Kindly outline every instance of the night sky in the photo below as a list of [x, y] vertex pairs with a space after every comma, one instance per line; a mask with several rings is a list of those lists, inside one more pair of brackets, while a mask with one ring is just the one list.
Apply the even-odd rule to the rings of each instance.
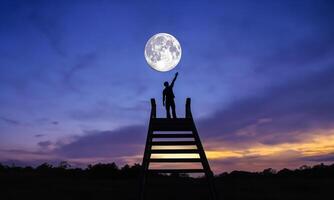
[[[192, 109], [199, 133], [211, 165], [215, 172], [238, 170], [258, 171], [269, 167], [277, 169], [299, 167], [304, 164], [329, 163], [334, 161], [334, 7], [333, 1], [314, 0], [290, 1], [160, 1], [31, 1], [1, 0], [0, 5], [0, 162], [7, 164], [26, 165], [36, 165], [45, 162], [56, 163], [67, 159], [74, 167], [101, 162], [116, 162], [121, 165], [141, 162], [147, 131], [150, 109], [149, 98], [156, 97], [159, 116], [165, 116], [162, 104], [163, 81], [171, 81], [175, 72], [180, 72], [174, 88], [178, 116], [183, 116], [186, 97], [192, 97]], [[144, 48], [147, 40], [153, 35], [160, 32], [170, 33], [178, 39], [182, 47], [182, 59], [174, 70], [164, 73], [152, 70], [145, 61]]]

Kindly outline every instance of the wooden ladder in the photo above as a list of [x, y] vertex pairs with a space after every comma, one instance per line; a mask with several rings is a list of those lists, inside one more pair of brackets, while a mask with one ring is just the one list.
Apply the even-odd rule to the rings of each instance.
[[[147, 177], [150, 172], [163, 173], [204, 173], [209, 185], [211, 200], [216, 200], [217, 198], [214, 184], [213, 175], [208, 162], [193, 119], [190, 105], [191, 99], [187, 97], [186, 104], [185, 118], [170, 119], [166, 118], [156, 118], [156, 106], [155, 99], [151, 98], [151, 111], [148, 132], [144, 154], [142, 162], [141, 189], [140, 199], [145, 200], [145, 194]], [[150, 163], [201, 163], [202, 168], [198, 169], [149, 169]], [[198, 154], [200, 158], [151, 158], [151, 154]], [[152, 146], [191, 146], [189, 145], [196, 146], [196, 149], [152, 149]], [[167, 141], [154, 141], [155, 138], [167, 138]], [[157, 131], [161, 132], [168, 131], [168, 133], [153, 133]], [[178, 133], [176, 132], [183, 132], [192, 132], [190, 133]], [[186, 141], [185, 142], [183, 138], [191, 139]], [[169, 133], [174, 131], [175, 133]]]

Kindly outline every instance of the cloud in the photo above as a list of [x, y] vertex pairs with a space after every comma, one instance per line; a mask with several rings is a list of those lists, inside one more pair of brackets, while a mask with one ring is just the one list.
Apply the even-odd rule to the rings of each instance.
[[[242, 99], [233, 103], [225, 108], [218, 111], [209, 118], [201, 120], [198, 124], [200, 131], [205, 134], [205, 137], [220, 137], [223, 141], [244, 142], [259, 141], [265, 144], [275, 144], [285, 142], [303, 140], [303, 132], [319, 128], [329, 128], [333, 126], [334, 116], [334, 69], [331, 68], [308, 77], [284, 85], [271, 88], [264, 94]], [[271, 120], [264, 123], [259, 123], [263, 119]], [[250, 131], [254, 134], [245, 134]]]
[[69, 72], [65, 74], [65, 79], [67, 80], [71, 79], [71, 78], [76, 72], [81, 70], [85, 68], [90, 66], [97, 58], [97, 53], [95, 52], [91, 52], [79, 57], [78, 62], [71, 68], [70, 68]]
[[60, 16], [64, 15], [64, 11], [59, 5], [53, 3], [49, 4], [51, 3], [46, 4], [42, 2], [40, 2], [33, 4], [29, 4], [30, 7], [32, 7], [32, 11], [28, 17], [32, 23], [45, 37], [49, 42], [51, 47], [60, 55], [62, 56], [66, 56], [66, 54], [65, 50], [62, 46], [62, 36], [63, 34], [61, 25]]
[[[24, 166], [31, 166], [35, 167], [41, 164], [46, 162], [55, 165], [59, 164], [63, 159], [54, 155], [49, 152], [41, 151], [32, 151], [17, 149], [0, 149], [0, 163], [3, 164], [7, 165]], [[79, 166], [83, 167], [86, 165], [81, 165]]]
[[[8, 162], [17, 164], [18, 163], [24, 164], [25, 163], [41, 163], [44, 161], [55, 160], [59, 159], [54, 155], [49, 152], [39, 151], [31, 151], [19, 149], [0, 149], [0, 162], [4, 163]], [[11, 161], [16, 161], [14, 162], [9, 162]]]
[[302, 155], [298, 152], [293, 151], [287, 150], [289, 151], [281, 152], [280, 154], [267, 156], [258, 155], [239, 157], [233, 157], [221, 159], [213, 160], [209, 160], [212, 170], [216, 173], [220, 173], [224, 171], [242, 170], [247, 171], [260, 171], [267, 168], [273, 168], [279, 170], [285, 168], [290, 168], [294, 169], [306, 164], [309, 165], [315, 164], [315, 162], [303, 161], [297, 158]]
[[9, 124], [14, 125], [20, 125], [21, 124], [20, 121], [13, 119], [12, 119], [5, 117], [0, 117], [1, 120]]
[[49, 124], [54, 125], [58, 125], [59, 123], [59, 121], [53, 120], [46, 117], [40, 117], [42, 118], [38, 118], [33, 121], [34, 124], [41, 125], [51, 125]]
[[38, 138], [45, 136], [44, 134], [36, 134], [35, 137]]
[[148, 101], [137, 101], [134, 99], [129, 100], [129, 102], [122, 100], [121, 99], [118, 103], [115, 99], [116, 97], [111, 101], [115, 101], [115, 103], [107, 100], [103, 100], [97, 101], [85, 107], [75, 108], [72, 109], [67, 112], [66, 113], [69, 118], [79, 122], [86, 123], [100, 123], [109, 124], [111, 120], [114, 123], [111, 123], [113, 127], [117, 127], [128, 126], [134, 124], [142, 123], [144, 118], [148, 116], [149, 110], [149, 105]]
[[334, 152], [331, 153], [323, 155], [310, 156], [306, 157], [302, 157], [301, 160], [305, 161], [309, 161], [324, 162], [333, 162], [334, 160]]
[[78, 57], [76, 60], [76, 64], [73, 65], [70, 69], [63, 73], [63, 81], [66, 86], [73, 90], [78, 91], [78, 88], [74, 85], [73, 80], [76, 74], [80, 71], [86, 68], [92, 67], [95, 62], [96, 61], [98, 56], [98, 52], [94, 51], [95, 52], [91, 52]]
[[[254, 59], [254, 63], [257, 67], [255, 69], [256, 72], [264, 73], [269, 73], [273, 74], [279, 71], [284, 71], [284, 69], [288, 69], [290, 73], [297, 71], [305, 70], [314, 67], [313, 65], [332, 59], [334, 54], [334, 39], [329, 35], [328, 37], [324, 37], [320, 38], [316, 37], [306, 38], [292, 42], [286, 46], [281, 48], [277, 48], [271, 55], [259, 55], [258, 59]], [[280, 67], [269, 67], [274, 65]]]
[[38, 146], [39, 146], [43, 148], [48, 148], [51, 144], [52, 146], [52, 142], [50, 141], [40, 141], [42, 142], [38, 142]]
[[78, 109], [72, 110], [68, 112], [69, 117], [76, 120], [85, 121], [99, 120], [106, 119], [110, 119], [111, 116], [116, 115], [116, 109], [118, 112], [119, 108], [117, 106], [113, 106], [108, 102], [100, 102], [96, 102], [96, 103], [90, 107], [85, 107], [85, 109]]
[[72, 142], [66, 144], [62, 144], [57, 147], [54, 152], [59, 155], [64, 156], [68, 158], [85, 158], [104, 157], [108, 157], [111, 159], [118, 157], [127, 156], [131, 156], [135, 155], [142, 150], [145, 143], [146, 131], [146, 127], [142, 126], [130, 126], [111, 131], [100, 131], [96, 130], [92, 131], [86, 131], [84, 136], [80, 136]]

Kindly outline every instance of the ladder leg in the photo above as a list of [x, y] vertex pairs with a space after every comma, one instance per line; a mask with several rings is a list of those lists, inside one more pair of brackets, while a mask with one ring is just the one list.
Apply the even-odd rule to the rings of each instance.
[[192, 121], [193, 127], [192, 129], [197, 148], [198, 148], [201, 161], [203, 168], [205, 171], [205, 175], [209, 186], [210, 192], [211, 200], [217, 200], [216, 191], [214, 182], [214, 178], [213, 173], [210, 168], [206, 155], [198, 134], [194, 121]]
[[140, 200], [145, 200], [146, 196], [146, 186], [148, 175], [149, 160], [150, 154], [147, 150], [144, 154], [144, 157], [142, 165], [142, 170], [140, 178], [140, 184], [141, 184], [139, 188], [140, 188]]
[[217, 195], [215, 186], [214, 181], [214, 177], [212, 172], [211, 171], [207, 173], [206, 174], [206, 178], [209, 186], [210, 192], [211, 200], [217, 200]]
[[146, 196], [146, 189], [147, 177], [149, 165], [149, 161], [151, 153], [151, 149], [152, 137], [153, 131], [151, 130], [151, 126], [149, 126], [148, 134], [145, 147], [144, 155], [142, 165], [142, 171], [140, 179], [141, 179], [140, 182], [141, 185], [139, 186], [140, 190], [140, 196], [139, 194], [140, 200], [145, 200]]
[[140, 200], [145, 200], [146, 194], [146, 180], [147, 176], [145, 171], [143, 174], [142, 172], [140, 185], [141, 183], [140, 188]]

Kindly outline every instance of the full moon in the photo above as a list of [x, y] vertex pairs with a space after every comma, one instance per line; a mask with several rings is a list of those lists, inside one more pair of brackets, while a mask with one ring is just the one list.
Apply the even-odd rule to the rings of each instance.
[[176, 66], [179, 62], [181, 58], [181, 54], [182, 52], [180, 44], [177, 39], [173, 36], [169, 34], [165, 33], [159, 33], [154, 35], [147, 41], [144, 52], [147, 63], [154, 69], [161, 72], [166, 72], [171, 70], [176, 67]]

